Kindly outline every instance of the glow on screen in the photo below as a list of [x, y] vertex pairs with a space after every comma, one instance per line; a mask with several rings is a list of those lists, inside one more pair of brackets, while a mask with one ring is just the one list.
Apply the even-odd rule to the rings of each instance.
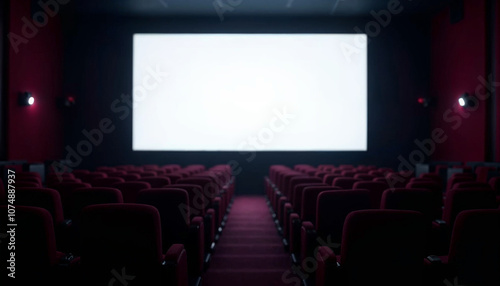
[[134, 34], [133, 47], [133, 150], [184, 151], [367, 151], [367, 65], [366, 36], [361, 34]]

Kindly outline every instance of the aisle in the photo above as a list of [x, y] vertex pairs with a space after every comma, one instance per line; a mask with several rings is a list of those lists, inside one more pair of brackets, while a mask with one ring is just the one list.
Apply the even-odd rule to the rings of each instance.
[[216, 249], [209, 268], [202, 281], [203, 286], [272, 286], [297, 285], [291, 281], [290, 266], [290, 258], [284, 249], [270, 214], [269, 209], [263, 196], [240, 196], [235, 198], [227, 223]]

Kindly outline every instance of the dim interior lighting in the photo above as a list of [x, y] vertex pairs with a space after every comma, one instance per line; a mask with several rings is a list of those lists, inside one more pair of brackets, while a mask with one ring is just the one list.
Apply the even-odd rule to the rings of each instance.
[[23, 92], [19, 94], [18, 99], [18, 104], [21, 106], [30, 106], [34, 104], [35, 100], [31, 93], [29, 92]]
[[476, 107], [478, 104], [479, 103], [476, 97], [472, 96], [467, 93], [464, 93], [458, 100], [458, 102], [461, 107], [471, 109], [476, 108]]

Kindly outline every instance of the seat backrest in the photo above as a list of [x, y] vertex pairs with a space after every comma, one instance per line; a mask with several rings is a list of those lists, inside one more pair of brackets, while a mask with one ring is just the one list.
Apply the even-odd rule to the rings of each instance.
[[302, 221], [306, 221], [315, 222], [316, 220], [316, 213], [317, 199], [319, 194], [324, 191], [330, 191], [339, 189], [338, 187], [328, 186], [312, 186], [304, 188], [302, 195], [301, 206], [301, 211], [299, 214]]
[[127, 173], [122, 175], [118, 174], [114, 176], [117, 177], [122, 178], [125, 182], [136, 181], [141, 178], [139, 174], [129, 174]]
[[288, 198], [290, 200], [293, 195], [293, 192], [296, 185], [307, 183], [321, 183], [322, 181], [320, 178], [308, 176], [299, 176], [291, 178], [291, 179], [286, 190], [285, 194]]
[[474, 174], [460, 173], [462, 174], [455, 174], [449, 178], [447, 184], [446, 189], [446, 193], [453, 188], [456, 183], [467, 182], [476, 182]]
[[355, 179], [351, 177], [337, 177], [339, 178], [335, 178], [332, 183], [332, 186], [338, 187], [342, 189], [352, 189], [354, 184], [357, 182], [361, 182], [360, 181], [359, 179]]
[[176, 243], [185, 244], [187, 240], [188, 229], [190, 224], [190, 217], [189, 200], [187, 191], [179, 188], [152, 188], [150, 189], [142, 190], [138, 195], [138, 203], [154, 206], [159, 211], [161, 222], [163, 251], [166, 251], [172, 244]]
[[496, 199], [494, 191], [490, 189], [478, 189], [472, 188], [470, 189], [453, 189], [449, 191], [446, 197], [444, 206], [442, 219], [451, 227], [454, 225], [455, 218], [461, 211], [473, 209], [493, 209], [497, 208]]
[[187, 177], [189, 178], [184, 178], [176, 180], [176, 184], [192, 184], [197, 185], [201, 187], [205, 196], [211, 200], [215, 198], [219, 193], [219, 186], [212, 180], [208, 178], [200, 177]]
[[73, 195], [72, 204], [70, 208], [69, 218], [72, 218], [74, 222], [78, 220], [84, 208], [91, 205], [102, 204], [123, 203], [123, 198], [122, 194], [119, 190], [115, 188], [103, 187], [91, 187], [89, 188], [82, 188], [74, 190]]
[[138, 180], [139, 181], [146, 182], [150, 184], [152, 188], [161, 188], [171, 184], [170, 179], [165, 177], [146, 177]]
[[32, 188], [41, 187], [40, 183], [36, 182], [26, 181], [15, 180], [17, 181], [14, 184], [14, 186], [17, 188]]
[[370, 207], [370, 198], [369, 191], [365, 190], [335, 190], [322, 192], [318, 195], [316, 212], [317, 212], [315, 225], [318, 235], [326, 240], [324, 241], [340, 242], [342, 237], [342, 232], [345, 219], [349, 213], [356, 210], [369, 209]]
[[190, 214], [191, 218], [195, 216], [204, 216], [208, 207], [209, 201], [203, 193], [203, 189], [199, 185], [189, 184], [172, 184], [167, 187], [172, 188], [182, 189], [188, 192], [189, 199], [189, 203], [191, 210]]
[[122, 178], [118, 177], [106, 177], [102, 178], [97, 178], [93, 179], [90, 183], [93, 187], [109, 187], [114, 184], [117, 183], [124, 182], [126, 181]]
[[467, 181], [465, 182], [455, 183], [454, 186], [455, 189], [473, 188], [477, 188], [488, 189], [492, 187], [487, 183], [483, 182], [481, 182], [471, 181]]
[[367, 181], [372, 181], [376, 176], [364, 173], [357, 173], [359, 174], [355, 174], [354, 177], [356, 179]]
[[64, 220], [63, 208], [59, 192], [53, 189], [45, 188], [17, 188], [16, 191], [16, 205], [30, 206], [42, 208], [48, 211], [51, 215], [53, 219], [54, 224], [56, 225], [63, 222]]
[[124, 203], [135, 203], [137, 200], [138, 193], [142, 190], [151, 188], [150, 184], [146, 182], [135, 181], [131, 181], [129, 182], [117, 183], [112, 185], [111, 187], [120, 190], [122, 194]]
[[425, 182], [419, 181], [421, 182], [409, 182], [406, 186], [406, 188], [413, 189], [427, 189], [431, 191], [433, 196], [432, 200], [434, 201], [436, 209], [440, 209], [442, 207], [443, 203], [443, 189], [442, 185], [436, 182]]
[[383, 193], [381, 203], [381, 209], [410, 210], [421, 212], [427, 221], [431, 221], [437, 218], [436, 204], [434, 202], [434, 196], [432, 191], [427, 189], [411, 188], [395, 188], [391, 189], [386, 189]]
[[[16, 285], [25, 285], [22, 281], [30, 281], [30, 278], [36, 277], [37, 281], [46, 283], [53, 278], [55, 267], [60, 257], [56, 250], [56, 244], [53, 221], [49, 212], [42, 208], [17, 205], [15, 209], [16, 226], [12, 237], [15, 237], [15, 276], [16, 282], [21, 283]], [[7, 261], [11, 256], [10, 254], [13, 249], [8, 250], [7, 242], [11, 236], [11, 228], [8, 224], [13, 223], [8, 221], [7, 210], [7, 206], [0, 206], [0, 213], [2, 214], [0, 220], [0, 233], [9, 235], [7, 238], [2, 238], [3, 242], [0, 251], [1, 256], [0, 267], [2, 267], [2, 274], [7, 276], [7, 268], [11, 265]]]
[[478, 166], [475, 168], [475, 172], [476, 176], [478, 182], [484, 182], [484, 183], [488, 182], [490, 172], [491, 173], [493, 173], [497, 171], [497, 169], [496, 167], [488, 166]]
[[346, 285], [389, 285], [393, 286], [400, 285], [421, 285], [422, 279], [422, 260], [424, 256], [424, 241], [426, 234], [426, 229], [423, 215], [417, 212], [400, 210], [361, 210], [351, 212], [346, 218], [343, 230], [340, 263], [344, 271], [347, 282]]
[[322, 179], [323, 183], [328, 184], [326, 185], [331, 185], [333, 184], [333, 180], [336, 178], [342, 177], [342, 176], [338, 174], [333, 174], [329, 173], [324, 175]]
[[303, 184], [299, 184], [295, 186], [293, 191], [292, 192], [292, 196], [289, 198], [293, 208], [296, 213], [300, 214], [301, 212], [301, 206], [303, 190], [307, 187], [323, 186], [325, 187], [330, 186], [323, 183], [307, 183]]
[[52, 184], [52, 188], [58, 191], [60, 195], [62, 204], [63, 206], [64, 213], [65, 215], [69, 214], [69, 207], [70, 207], [72, 203], [72, 199], [73, 191], [80, 188], [86, 188], [91, 187], [91, 185], [87, 183], [67, 182], [63, 182], [61, 183], [57, 183], [53, 185]]
[[382, 195], [385, 190], [389, 188], [389, 185], [385, 182], [364, 181], [354, 182], [353, 187], [355, 189], [364, 189], [369, 190], [370, 194], [371, 207], [374, 208], [380, 208], [380, 204]]
[[82, 214], [81, 235], [81, 264], [87, 285], [107, 285], [113, 276], [113, 270], [120, 274], [124, 272], [135, 276], [133, 283], [140, 285], [158, 285], [159, 275], [163, 258], [161, 243], [161, 237], [160, 216], [158, 211], [154, 206], [138, 204], [101, 204], [85, 207]]
[[346, 177], [351, 177], [351, 178], [355, 176], [357, 173], [356, 171], [352, 170], [345, 170], [341, 172], [341, 176]]
[[441, 185], [442, 184], [442, 180], [440, 175], [437, 173], [424, 173], [420, 174], [419, 178], [425, 179], [429, 179]]
[[108, 177], [107, 173], [103, 172], [99, 172], [95, 171], [97, 172], [91, 172], [82, 176], [81, 179], [82, 181], [86, 183], [90, 183], [95, 179], [100, 178], [104, 178]]
[[468, 210], [461, 212], [457, 217], [453, 229], [449, 253], [449, 258], [448, 262], [453, 269], [460, 285], [500, 285], [500, 210]]

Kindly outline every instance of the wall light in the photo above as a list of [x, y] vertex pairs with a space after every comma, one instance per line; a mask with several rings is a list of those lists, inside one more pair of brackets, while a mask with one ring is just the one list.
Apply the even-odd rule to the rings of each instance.
[[476, 107], [478, 105], [478, 101], [475, 97], [468, 94], [469, 93], [464, 93], [458, 100], [459, 105], [464, 108], [468, 108], [472, 109]]
[[35, 100], [31, 93], [29, 92], [23, 92], [18, 95], [18, 104], [21, 106], [29, 106], [33, 105]]

